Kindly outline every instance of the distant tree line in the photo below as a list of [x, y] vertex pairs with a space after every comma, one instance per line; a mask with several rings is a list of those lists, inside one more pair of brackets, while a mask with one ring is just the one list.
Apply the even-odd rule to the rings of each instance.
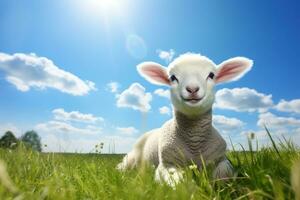
[[30, 148], [36, 151], [41, 152], [42, 150], [41, 139], [37, 133], [33, 130], [32, 130], [24, 133], [20, 138], [16, 138], [12, 131], [6, 131], [2, 137], [0, 139], [0, 148], [10, 149], [14, 149], [18, 147], [18, 146], [22, 144], [26, 147]]

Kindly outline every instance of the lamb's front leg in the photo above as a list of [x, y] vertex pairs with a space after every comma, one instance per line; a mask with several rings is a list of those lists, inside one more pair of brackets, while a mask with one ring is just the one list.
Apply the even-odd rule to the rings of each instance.
[[167, 167], [160, 163], [157, 168], [155, 172], [155, 180], [159, 182], [164, 182], [168, 184], [170, 186], [174, 188], [183, 178], [183, 174], [182, 170], [179, 169], [174, 166], [167, 166]]
[[158, 149], [159, 161], [155, 174], [155, 177], [156, 181], [163, 182], [167, 183], [170, 186], [174, 188], [183, 178], [183, 172], [182, 168], [186, 166], [187, 166], [186, 152], [183, 145], [179, 142], [175, 140], [173, 135], [172, 134], [168, 135], [166, 134], [160, 141], [160, 145]]
[[220, 179], [229, 178], [234, 176], [234, 170], [229, 160], [225, 157], [219, 161], [216, 166], [216, 167], [213, 172], [213, 178], [216, 179]]

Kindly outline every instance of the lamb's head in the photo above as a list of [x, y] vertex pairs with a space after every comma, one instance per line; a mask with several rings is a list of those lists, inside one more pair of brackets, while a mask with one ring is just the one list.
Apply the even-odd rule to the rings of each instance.
[[188, 53], [180, 56], [170, 63], [168, 67], [166, 68], [157, 63], [151, 62], [144, 62], [138, 65], [137, 68], [140, 74], [147, 80], [154, 84], [170, 86], [171, 99], [174, 106], [174, 109], [190, 117], [198, 116], [210, 110], [214, 101], [214, 88], [215, 84], [237, 80], [252, 68], [252, 61], [243, 57], [237, 57], [226, 60], [217, 66], [213, 61], [204, 56], [197, 54]]

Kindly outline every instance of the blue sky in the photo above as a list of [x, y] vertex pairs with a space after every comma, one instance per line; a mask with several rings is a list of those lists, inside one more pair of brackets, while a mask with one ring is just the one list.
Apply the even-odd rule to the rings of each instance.
[[154, 61], [165, 65], [177, 56], [186, 52], [200, 53], [210, 58], [217, 64], [231, 57], [244, 56], [254, 60], [254, 65], [251, 71], [238, 81], [221, 85], [216, 88], [216, 103], [214, 107], [215, 125], [221, 129], [225, 138], [231, 137], [235, 144], [245, 142], [247, 133], [251, 131], [257, 132], [257, 137], [263, 145], [266, 140], [261, 124], [267, 124], [276, 136], [286, 135], [299, 144], [300, 138], [300, 92], [299, 88], [300, 60], [299, 54], [300, 50], [300, 4], [296, 1], [239, 1], [235, 0], [221, 1], [214, 0], [206, 1], [187, 1], [87, 0], [46, 0], [42, 1], [34, 0], [23, 1], [11, 0], [1, 0], [0, 6], [0, 135], [9, 128], [19, 136], [26, 130], [35, 129], [40, 135], [44, 144], [48, 145], [44, 151], [66, 151], [89, 152], [97, 142], [105, 141], [104, 152], [108, 151], [108, 144], [115, 140], [117, 152], [127, 152], [138, 137], [145, 131], [159, 126], [173, 115], [168, 113], [171, 108], [169, 99], [160, 95], [165, 94], [165, 88], [152, 85], [137, 74], [136, 65], [144, 61]]

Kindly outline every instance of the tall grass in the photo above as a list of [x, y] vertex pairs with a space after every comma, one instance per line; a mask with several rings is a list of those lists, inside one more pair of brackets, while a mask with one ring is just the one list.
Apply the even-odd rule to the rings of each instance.
[[300, 158], [300, 154], [297, 148], [290, 142], [284, 139], [278, 143], [274, 142], [272, 147], [264, 148], [258, 151], [253, 151], [251, 146], [249, 151], [238, 151], [234, 150], [227, 153], [236, 171], [237, 176], [226, 181], [222, 180], [213, 180], [211, 177], [211, 171], [210, 167], [200, 172], [196, 169], [192, 168], [186, 168], [183, 182], [178, 185], [175, 190], [163, 184], [159, 184], [154, 181], [154, 169], [150, 167], [143, 168], [143, 170], [133, 170], [121, 173], [115, 169], [116, 164], [121, 161], [122, 155], [77, 154], [67, 154], [37, 153], [21, 147], [13, 151], [0, 149], [0, 159], [6, 164], [6, 170], [9, 175], [12, 182], [18, 191], [11, 191], [9, 187], [0, 182], [0, 199], [118, 199], [294, 199], [294, 192], [292, 188], [290, 179], [291, 175], [291, 168], [294, 162]]

